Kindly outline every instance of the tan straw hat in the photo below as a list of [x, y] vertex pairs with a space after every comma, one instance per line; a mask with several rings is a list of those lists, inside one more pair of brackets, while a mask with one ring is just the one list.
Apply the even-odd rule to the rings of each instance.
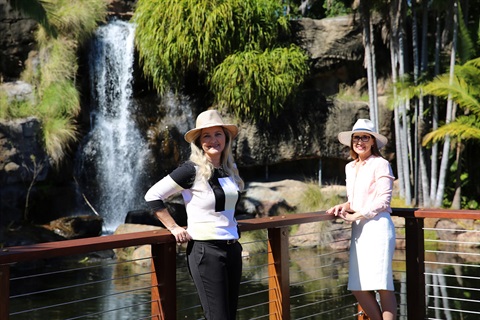
[[188, 131], [184, 136], [185, 140], [190, 143], [192, 142], [195, 136], [196, 132], [197, 132], [205, 128], [219, 126], [223, 127], [228, 130], [231, 134], [233, 139], [237, 136], [238, 132], [238, 127], [233, 124], [225, 124], [217, 110], [208, 110], [199, 114], [196, 120], [196, 127]]
[[357, 133], [366, 133], [371, 135], [375, 137], [376, 139], [377, 146], [379, 149], [386, 145], [388, 141], [386, 137], [380, 134], [375, 131], [374, 125], [371, 120], [367, 119], [358, 119], [354, 125], [351, 131], [346, 131], [338, 133], [338, 140], [343, 144], [350, 147], [351, 145], [352, 134]]

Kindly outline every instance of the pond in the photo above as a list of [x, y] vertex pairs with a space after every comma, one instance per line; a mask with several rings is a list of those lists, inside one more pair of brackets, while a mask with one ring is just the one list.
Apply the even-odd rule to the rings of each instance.
[[[41, 276], [31, 278], [22, 274], [12, 274], [11, 286], [12, 296], [10, 310], [10, 320], [37, 319], [103, 319], [107, 320], [136, 319], [150, 319], [150, 268], [134, 262], [119, 263], [113, 259], [103, 259], [93, 262], [88, 259], [74, 262], [74, 272], [65, 269], [65, 265], [57, 260], [52, 260], [41, 266]], [[328, 320], [355, 319], [356, 307], [354, 298], [346, 289], [348, 274], [348, 252], [330, 252], [318, 249], [290, 249], [290, 269], [291, 319], [323, 319]], [[453, 265], [435, 265], [435, 276], [427, 265], [427, 291], [430, 290], [428, 300], [428, 316], [440, 319], [457, 320], [455, 319], [469, 320], [478, 319], [478, 315], [465, 313], [459, 314], [448, 310], [452, 307], [465, 310], [477, 310], [474, 300], [480, 301], [480, 294], [474, 290], [461, 290], [459, 281], [462, 287], [476, 288], [480, 287], [476, 276], [479, 265], [464, 265], [460, 268]], [[239, 300], [238, 320], [257, 319], [269, 319], [268, 292], [268, 267], [265, 252], [249, 256], [244, 262], [241, 296]], [[177, 264], [177, 319], [203, 319], [196, 291], [188, 274], [183, 253], [178, 253]], [[399, 320], [406, 319], [405, 295], [400, 293], [405, 291], [404, 252], [397, 249], [394, 266], [396, 290], [400, 313]], [[27, 309], [35, 310], [27, 313], [20, 312]], [[445, 285], [437, 288], [435, 283], [441, 283]], [[44, 305], [56, 305], [52, 308], [45, 308]], [[64, 272], [54, 272], [63, 268]], [[55, 291], [60, 285], [63, 289]], [[466, 299], [453, 298], [460, 296]], [[71, 304], [72, 299], [77, 301]]]

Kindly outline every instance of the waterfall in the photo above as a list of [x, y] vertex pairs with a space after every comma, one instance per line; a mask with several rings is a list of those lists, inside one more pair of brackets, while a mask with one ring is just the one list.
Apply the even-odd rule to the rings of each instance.
[[[145, 142], [136, 125], [134, 117], [136, 110], [132, 94], [133, 69], [134, 61], [134, 25], [128, 22], [114, 20], [98, 28], [89, 53], [90, 90], [91, 94], [91, 128], [86, 141], [81, 149], [79, 170], [83, 171], [83, 183], [90, 189], [91, 202], [95, 204], [95, 209], [104, 220], [105, 228], [110, 231], [123, 222], [128, 211], [137, 209], [143, 205], [143, 196], [144, 190], [138, 190], [144, 169], [144, 161], [148, 151]], [[89, 172], [86, 176], [85, 170]]]

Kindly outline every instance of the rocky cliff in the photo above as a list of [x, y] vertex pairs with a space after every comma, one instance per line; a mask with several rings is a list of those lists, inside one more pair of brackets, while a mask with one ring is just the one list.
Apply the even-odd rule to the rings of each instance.
[[[368, 117], [368, 103], [354, 100], [366, 89], [365, 71], [363, 67], [363, 49], [360, 25], [352, 16], [320, 20], [303, 19], [292, 22], [293, 37], [298, 44], [306, 50], [311, 60], [311, 73], [294, 103], [286, 108], [279, 117], [267, 123], [239, 123], [241, 130], [235, 146], [235, 156], [242, 174], [247, 181], [272, 180], [285, 178], [318, 179], [328, 183], [342, 181], [343, 167], [348, 155], [348, 150], [340, 145], [336, 138], [337, 132], [350, 129], [357, 118]], [[72, 210], [73, 198], [78, 197], [77, 186], [73, 178], [74, 153], [60, 168], [52, 168], [41, 147], [40, 124], [33, 117], [12, 122], [3, 122], [0, 126], [0, 182], [2, 186], [0, 193], [0, 221], [2, 225], [24, 215], [28, 186], [34, 181], [30, 199], [35, 205], [31, 215], [40, 222], [50, 221]], [[0, 31], [3, 35], [0, 50], [0, 72], [3, 80], [0, 87], [10, 95], [29, 97], [29, 84], [17, 81], [27, 58], [34, 48], [32, 33], [36, 24], [11, 10], [8, 5], [0, 4]], [[165, 128], [162, 116], [166, 114], [163, 100], [150, 91], [147, 96], [138, 95], [138, 105], [158, 104], [158, 112], [153, 119], [148, 115], [143, 116], [140, 108], [138, 122], [144, 125], [152, 153], [148, 168], [152, 181], [144, 182], [147, 186], [185, 159], [188, 154], [188, 146], [182, 139], [183, 132], [171, 127]], [[391, 113], [383, 105], [380, 119], [382, 132], [390, 137]], [[130, 11], [132, 1], [115, 1], [113, 7], [116, 11], [111, 13], [121, 16]], [[352, 94], [348, 102], [330, 98], [343, 88]], [[32, 157], [43, 165], [41, 173], [34, 177]], [[385, 150], [387, 157], [391, 157], [393, 147], [387, 146]], [[89, 121], [85, 116], [79, 121]]]

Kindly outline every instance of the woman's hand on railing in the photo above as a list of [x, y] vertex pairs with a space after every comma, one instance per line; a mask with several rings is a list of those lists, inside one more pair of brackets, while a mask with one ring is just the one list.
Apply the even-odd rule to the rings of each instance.
[[175, 238], [177, 243], [179, 244], [187, 242], [193, 239], [191, 237], [188, 233], [187, 230], [182, 227], [181, 227], [177, 225], [172, 226], [174, 227], [169, 228], [169, 230]]
[[345, 217], [348, 212], [345, 204], [340, 204], [332, 207], [327, 210], [326, 211], [327, 214], [333, 215], [337, 217], [342, 217], [340, 218], [345, 219]]

